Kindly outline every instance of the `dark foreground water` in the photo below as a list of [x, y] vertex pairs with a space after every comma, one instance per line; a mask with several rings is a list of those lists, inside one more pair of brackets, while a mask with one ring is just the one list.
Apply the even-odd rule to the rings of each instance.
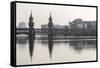
[[17, 65], [22, 65], [37, 64], [55, 63], [68, 62], [86, 61], [91, 61], [96, 60], [96, 39], [88, 38], [87, 40], [86, 38], [82, 39], [78, 39], [72, 38], [74, 39], [68, 39], [64, 37], [62, 39], [61, 36], [56, 37], [56, 38], [43, 36], [37, 35], [39, 36], [33, 37], [17, 37], [16, 44], [16, 54], [17, 58], [16, 56]]

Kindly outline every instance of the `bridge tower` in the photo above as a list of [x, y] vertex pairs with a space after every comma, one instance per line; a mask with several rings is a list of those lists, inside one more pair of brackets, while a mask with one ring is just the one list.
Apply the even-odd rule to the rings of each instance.
[[28, 22], [29, 28], [29, 34], [31, 35], [35, 35], [34, 22], [33, 23], [32, 11], [31, 12], [29, 19], [29, 24]]
[[48, 45], [50, 56], [50, 60], [52, 58], [52, 54], [53, 46], [53, 23], [51, 13], [50, 11], [50, 14], [48, 26]]
[[51, 34], [53, 33], [53, 24], [52, 20], [51, 11], [50, 14], [48, 26], [48, 33]]

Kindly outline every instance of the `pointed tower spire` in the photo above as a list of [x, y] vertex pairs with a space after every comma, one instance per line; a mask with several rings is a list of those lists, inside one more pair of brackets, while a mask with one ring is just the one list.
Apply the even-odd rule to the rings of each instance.
[[32, 17], [32, 9], [31, 12], [30, 16]]
[[50, 18], [52, 18], [51, 15], [51, 10], [50, 13]]
[[52, 20], [51, 10], [50, 12], [49, 23], [53, 23]]
[[52, 19], [51, 12], [50, 10], [50, 14], [49, 21], [53, 22], [52, 21]]
[[31, 9], [30, 18], [29, 18], [31, 22], [33, 19], [32, 15], [32, 11]]

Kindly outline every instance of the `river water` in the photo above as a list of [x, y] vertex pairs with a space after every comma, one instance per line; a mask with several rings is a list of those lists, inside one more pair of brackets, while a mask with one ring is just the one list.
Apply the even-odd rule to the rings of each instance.
[[51, 36], [49, 37], [37, 35], [36, 37], [17, 37], [16, 40], [16, 61], [17, 65], [23, 65], [38, 64], [55, 63], [70, 62], [88, 61], [92, 61], [96, 60], [96, 39], [92, 39], [92, 38], [90, 39], [88, 38], [89, 39], [83, 38], [84, 39], [80, 38], [82, 39], [77, 38], [79, 39], [71, 38], [72, 39], [64, 38], [58, 38], [62, 36], [58, 36], [55, 38], [51, 37]]

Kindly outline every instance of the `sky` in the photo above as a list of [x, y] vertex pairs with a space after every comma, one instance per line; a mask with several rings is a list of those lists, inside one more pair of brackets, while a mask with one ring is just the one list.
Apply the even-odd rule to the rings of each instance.
[[76, 19], [80, 18], [84, 21], [96, 21], [96, 8], [92, 7], [85, 7], [71, 6], [54, 5], [39, 4], [35, 4], [23, 3], [17, 3], [16, 16], [16, 23], [18, 26], [18, 23], [23, 22], [25, 22], [28, 28], [29, 19], [31, 11], [32, 11], [32, 15], [34, 19], [33, 20], [35, 24], [34, 28], [35, 26], [35, 28], [39, 28], [42, 26], [40, 25], [47, 24], [48, 24], [49, 21], [50, 11], [53, 19], [53, 23], [55, 24], [64, 25], [68, 25], [69, 23], [70, 22]]

